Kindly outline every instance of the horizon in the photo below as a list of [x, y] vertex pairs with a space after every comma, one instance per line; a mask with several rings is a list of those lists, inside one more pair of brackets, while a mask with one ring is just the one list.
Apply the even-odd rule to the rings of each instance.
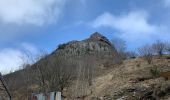
[[88, 38], [93, 32], [98, 32], [105, 36], [110, 40], [116, 38], [120, 38], [126, 42], [127, 51], [136, 51], [137, 48], [146, 44], [150, 44], [158, 40], [166, 42], [170, 42], [169, 39], [170, 35], [170, 31], [168, 27], [170, 27], [170, 14], [169, 10], [170, 6], [170, 0], [150, 0], [146, 1], [140, 0], [130, 0], [126, 1], [122, 0], [110, 0], [104, 1], [92, 0], [94, 1], [86, 0], [36, 0], [38, 1], [30, 0], [13, 0], [15, 1], [7, 0], [0, 0], [0, 65], [0, 72], [5, 73], [19, 69], [25, 62], [31, 63], [27, 55], [35, 57], [42, 52], [46, 52], [49, 54], [53, 52], [57, 48], [59, 44], [66, 43], [73, 40], [82, 40]]

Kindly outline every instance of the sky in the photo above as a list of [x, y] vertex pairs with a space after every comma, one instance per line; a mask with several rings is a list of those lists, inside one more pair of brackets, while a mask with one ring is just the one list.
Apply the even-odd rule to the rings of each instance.
[[21, 67], [24, 63], [31, 63], [30, 59], [34, 58], [44, 52], [50, 53], [56, 49], [58, 45], [73, 40], [82, 40], [89, 37], [91, 33], [97, 32], [101, 33], [109, 39], [117, 37], [122, 39], [126, 41], [127, 49], [133, 51], [137, 48], [145, 44], [153, 42], [157, 40], [165, 41], [169, 41], [170, 33], [170, 0], [0, 0], [0, 72], [4, 74], [15, 71]]

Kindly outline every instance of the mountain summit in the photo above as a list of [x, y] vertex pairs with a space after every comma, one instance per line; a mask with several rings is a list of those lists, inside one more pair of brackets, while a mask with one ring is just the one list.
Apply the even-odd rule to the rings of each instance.
[[91, 40], [102, 41], [108, 44], [109, 45], [111, 45], [110, 41], [104, 36], [101, 34], [97, 32], [96, 32], [92, 34], [89, 39]]
[[72, 54], [77, 55], [83, 55], [89, 53], [94, 53], [98, 52], [103, 53], [107, 53], [116, 52], [115, 48], [113, 47], [115, 46], [112, 46], [111, 42], [104, 36], [101, 34], [97, 32], [94, 33], [88, 38], [84, 40], [80, 41], [73, 41], [63, 44], [59, 45], [58, 48], [55, 52], [56, 53], [60, 52], [61, 54], [61, 52], [65, 54], [74, 55]]

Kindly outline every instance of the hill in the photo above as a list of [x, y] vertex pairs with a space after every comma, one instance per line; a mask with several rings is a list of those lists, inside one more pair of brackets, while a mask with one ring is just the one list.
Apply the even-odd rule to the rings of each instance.
[[[117, 51], [107, 38], [97, 32], [95, 32], [87, 39], [80, 41], [73, 41], [59, 45], [57, 49], [52, 52], [53, 53], [47, 55], [42, 54], [42, 55], [41, 59], [36, 62], [35, 64], [31, 65], [27, 65], [22, 69], [13, 73], [11, 73], [5, 76], [5, 78], [12, 92], [14, 97], [16, 97], [16, 100], [20, 99], [24, 100], [26, 96], [28, 98], [32, 92], [36, 92], [36, 93], [48, 91], [63, 91], [67, 85], [71, 85], [76, 80], [78, 80], [78, 83], [83, 81], [88, 81], [89, 86], [92, 82], [93, 77], [96, 77], [101, 75], [101, 73], [105, 73], [105, 69], [104, 71], [103, 68], [116, 64], [119, 60]], [[23, 90], [27, 90], [28, 91], [23, 91]]]
[[90, 95], [91, 100], [169, 100], [170, 98], [170, 94], [169, 96], [170, 90], [170, 80], [166, 80], [165, 78], [160, 75], [156, 76], [155, 75], [151, 70], [153, 70], [161, 73], [170, 71], [170, 61], [169, 56], [159, 57], [155, 56], [152, 64], [148, 64], [143, 58], [138, 58], [126, 60], [120, 65], [116, 67], [112, 67], [108, 73], [100, 77], [96, 78], [94, 82], [93, 91], [92, 95]]
[[23, 69], [7, 75], [6, 74], [5, 79], [11, 91], [13, 96], [13, 100], [26, 100], [30, 97], [31, 93], [46, 93], [50, 91], [61, 91], [64, 100], [170, 100], [170, 80], [167, 79], [170, 77], [170, 59], [169, 55], [157, 56], [153, 56], [153, 62], [150, 64], [142, 57], [133, 58], [122, 61], [121, 57], [109, 40], [105, 37], [99, 33], [94, 33], [87, 39], [80, 41], [73, 41], [63, 44], [59, 45], [55, 51], [48, 55], [44, 56], [38, 61], [32, 65], [28, 65]]

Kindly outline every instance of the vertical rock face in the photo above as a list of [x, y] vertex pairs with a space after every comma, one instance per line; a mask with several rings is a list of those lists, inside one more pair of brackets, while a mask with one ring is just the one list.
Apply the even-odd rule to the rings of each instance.
[[105, 65], [103, 66], [113, 65], [117, 63], [118, 56], [117, 58], [117, 52], [113, 45], [110, 42], [107, 38], [99, 33], [96, 32], [93, 34], [88, 38], [84, 40], [80, 41], [73, 41], [60, 45], [59, 45], [58, 49], [57, 49], [49, 56], [52, 57], [64, 57], [68, 59], [72, 59], [74, 61], [83, 62], [84, 57], [89, 56], [91, 57], [89, 58], [94, 58], [93, 61], [94, 62], [98, 64], [95, 66]]
[[97, 32], [93, 33], [90, 37], [89, 40], [100, 41], [102, 41], [106, 43], [111, 46], [111, 44], [109, 40], [104, 36]]
[[115, 53], [113, 52], [117, 53], [116, 52], [115, 48], [111, 45], [110, 41], [104, 36], [97, 32], [94, 33], [87, 39], [80, 41], [72, 41], [65, 44], [60, 45], [56, 51], [54, 52], [56, 53], [60, 52], [61, 54], [61, 52], [65, 54], [69, 54], [80, 55], [88, 53], [93, 53], [98, 52], [107, 53], [105, 52], [110, 53]]

